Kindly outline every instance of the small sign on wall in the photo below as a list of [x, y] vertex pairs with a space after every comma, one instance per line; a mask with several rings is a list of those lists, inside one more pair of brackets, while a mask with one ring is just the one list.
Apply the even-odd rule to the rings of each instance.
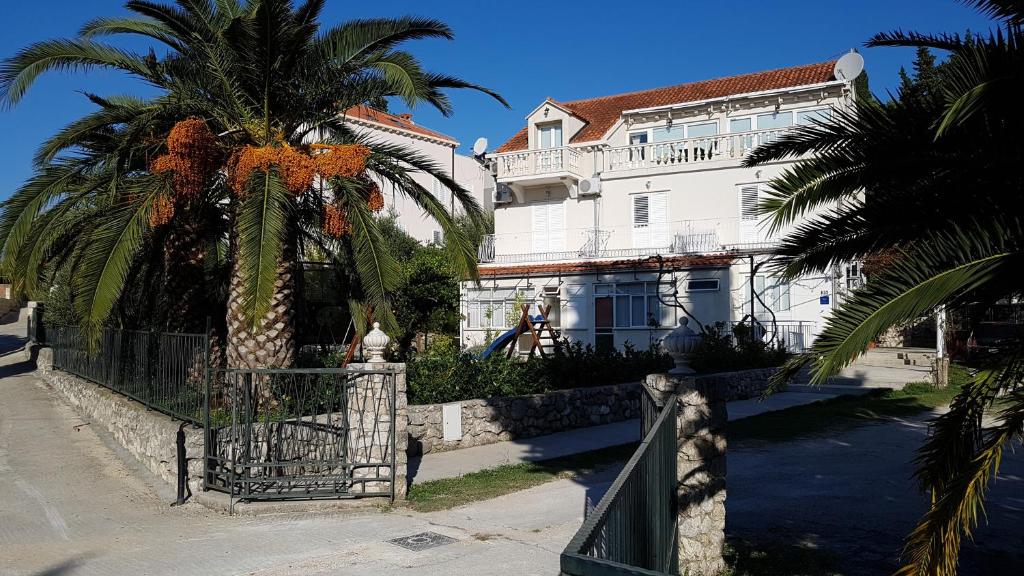
[[442, 428], [444, 441], [457, 441], [462, 439], [461, 403], [456, 402], [442, 405]]
[[830, 299], [830, 295], [826, 292], [822, 292], [820, 295], [819, 299], [820, 305], [829, 305]]

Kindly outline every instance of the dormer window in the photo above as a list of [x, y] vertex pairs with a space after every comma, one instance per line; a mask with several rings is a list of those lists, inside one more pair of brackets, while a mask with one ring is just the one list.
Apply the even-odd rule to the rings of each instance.
[[547, 124], [538, 125], [538, 148], [543, 149], [558, 148], [562, 146], [562, 126], [560, 122]]

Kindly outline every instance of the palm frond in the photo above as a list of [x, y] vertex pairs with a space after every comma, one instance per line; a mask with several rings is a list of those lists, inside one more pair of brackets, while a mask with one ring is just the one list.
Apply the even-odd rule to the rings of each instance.
[[71, 71], [96, 67], [118, 69], [137, 76], [145, 80], [158, 80], [158, 75], [143, 58], [129, 52], [110, 46], [84, 39], [74, 40], [61, 39], [37, 43], [20, 50], [14, 57], [4, 60], [0, 67], [0, 102], [8, 106], [17, 104], [39, 75], [49, 70]]
[[238, 264], [243, 283], [242, 304], [245, 320], [254, 329], [258, 329], [274, 298], [279, 267], [282, 263], [283, 249], [288, 231], [288, 213], [289, 192], [275, 170], [264, 172], [254, 172], [247, 184], [247, 192], [240, 204], [237, 217], [238, 243]]

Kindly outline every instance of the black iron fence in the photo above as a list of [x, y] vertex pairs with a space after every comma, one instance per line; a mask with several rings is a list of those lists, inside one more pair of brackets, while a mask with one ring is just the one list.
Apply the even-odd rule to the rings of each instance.
[[561, 555], [561, 572], [570, 576], [627, 575], [678, 575], [676, 465], [677, 450], [676, 429], [676, 396], [672, 395], [660, 406], [645, 388], [642, 401], [641, 422], [643, 437], [641, 444], [612, 484], [608, 491], [587, 518]]
[[395, 496], [395, 371], [390, 369], [364, 370], [338, 368], [334, 369], [243, 370], [237, 369], [217, 371], [218, 390], [209, 390], [205, 418], [207, 431], [204, 482], [205, 488], [229, 493], [233, 505], [235, 500], [345, 498], [372, 496]]
[[150, 408], [191, 423], [201, 424], [203, 419], [205, 385], [208, 366], [209, 340], [204, 334], [180, 333], [163, 333], [105, 328], [91, 346], [84, 333], [77, 327], [48, 327], [46, 335], [47, 344], [53, 349], [53, 367], [92, 381], [144, 404]]

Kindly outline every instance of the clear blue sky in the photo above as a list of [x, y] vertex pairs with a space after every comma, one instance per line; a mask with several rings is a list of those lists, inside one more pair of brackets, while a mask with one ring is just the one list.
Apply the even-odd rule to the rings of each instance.
[[[322, 22], [329, 24], [356, 17], [422, 15], [446, 20], [456, 33], [455, 42], [425, 41], [406, 46], [432, 68], [496, 89], [512, 103], [509, 111], [479, 93], [454, 93], [455, 115], [447, 119], [425, 106], [413, 111], [416, 122], [456, 137], [466, 151], [480, 135], [489, 138], [492, 149], [522, 126], [524, 116], [547, 96], [562, 101], [827, 60], [856, 47], [864, 54], [873, 92], [882, 96], [896, 86], [899, 67], [912, 61], [912, 50], [886, 48], [864, 49], [862, 43], [875, 32], [897, 29], [937, 32], [985, 31], [991, 22], [953, 0], [733, 1], [727, 3], [681, 0], [664, 3], [534, 1], [500, 2], [383, 0], [368, 2], [328, 0]], [[0, 112], [0, 200], [9, 196], [30, 173], [33, 149], [59, 128], [92, 108], [79, 92], [147, 94], [148, 88], [115, 73], [98, 72], [89, 74], [49, 74], [36, 84], [17, 108]], [[36, 41], [73, 35], [90, 17], [124, 14], [121, 0], [29, 0], [4, 3], [5, 34], [0, 38], [0, 57], [10, 57], [21, 47]], [[622, 15], [627, 7], [634, 8], [631, 17]]]

